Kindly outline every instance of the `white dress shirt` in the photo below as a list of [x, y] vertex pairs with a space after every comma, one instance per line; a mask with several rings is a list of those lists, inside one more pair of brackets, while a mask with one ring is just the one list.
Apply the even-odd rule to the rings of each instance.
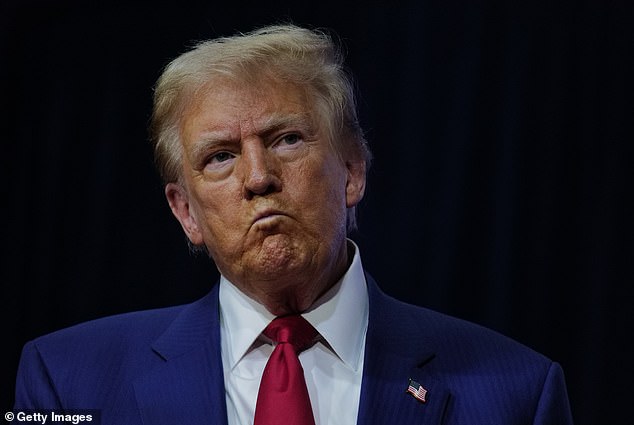
[[[315, 327], [323, 339], [298, 355], [303, 367], [316, 424], [343, 425], [356, 425], [360, 397], [365, 341], [368, 319], [368, 298], [366, 284], [358, 247], [350, 240], [355, 252], [351, 265], [340, 281], [323, 296], [302, 316]], [[261, 333], [274, 317], [265, 307], [248, 297], [221, 275], [219, 294], [220, 305], [221, 349], [229, 425], [249, 425], [253, 422], [258, 390], [262, 373], [273, 347]]]

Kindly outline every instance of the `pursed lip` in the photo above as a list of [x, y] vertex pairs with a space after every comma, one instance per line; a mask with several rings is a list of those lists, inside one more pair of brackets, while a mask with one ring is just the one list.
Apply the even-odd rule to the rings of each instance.
[[287, 215], [282, 212], [278, 210], [274, 209], [270, 209], [268, 208], [257, 212], [254, 216], [252, 221], [252, 225], [263, 219], [266, 219], [267, 217], [278, 216]]

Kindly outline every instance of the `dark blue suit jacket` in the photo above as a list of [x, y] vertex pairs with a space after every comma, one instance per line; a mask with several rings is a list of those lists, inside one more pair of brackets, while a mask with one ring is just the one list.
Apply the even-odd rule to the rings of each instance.
[[[220, 347], [218, 288], [217, 284], [206, 297], [189, 305], [125, 314], [88, 322], [41, 337], [25, 345], [20, 363], [17, 380], [15, 409], [100, 409], [102, 424], [125, 425], [193, 425], [226, 424], [226, 406]], [[572, 423], [562, 370], [557, 363], [491, 330], [423, 308], [403, 303], [383, 294], [368, 275], [370, 310], [358, 424], [490, 424], [513, 425], [544, 424], [563, 425]], [[421, 384], [427, 391], [426, 402], [422, 403], [406, 392], [410, 378]]]

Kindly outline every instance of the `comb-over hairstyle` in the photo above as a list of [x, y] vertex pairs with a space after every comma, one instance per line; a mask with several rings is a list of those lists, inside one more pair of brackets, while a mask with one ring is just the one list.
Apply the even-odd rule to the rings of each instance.
[[[366, 162], [366, 171], [370, 166], [371, 155], [358, 120], [352, 79], [345, 68], [343, 55], [340, 48], [329, 34], [323, 31], [307, 29], [293, 25], [274, 25], [229, 37], [223, 37], [200, 42], [170, 62], [163, 71], [155, 86], [153, 112], [150, 127], [150, 134], [154, 149], [155, 161], [164, 183], [177, 182], [181, 178], [182, 162], [181, 124], [188, 107], [201, 93], [214, 78], [227, 79], [247, 84], [273, 79], [294, 84], [304, 89], [314, 102], [315, 111], [334, 149], [341, 158], [350, 156]], [[349, 223], [354, 227], [354, 210], [351, 223], [349, 213]]]

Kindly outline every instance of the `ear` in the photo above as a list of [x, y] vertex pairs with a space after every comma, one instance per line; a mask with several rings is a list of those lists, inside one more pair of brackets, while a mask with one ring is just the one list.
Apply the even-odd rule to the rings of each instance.
[[181, 225], [186, 235], [194, 246], [199, 246], [204, 244], [203, 238], [195, 216], [192, 212], [187, 191], [184, 187], [176, 183], [168, 183], [165, 188], [165, 194], [172, 212]]
[[348, 173], [346, 185], [346, 206], [349, 208], [356, 206], [360, 202], [364, 195], [366, 183], [366, 163], [362, 160], [346, 161], [347, 173]]

